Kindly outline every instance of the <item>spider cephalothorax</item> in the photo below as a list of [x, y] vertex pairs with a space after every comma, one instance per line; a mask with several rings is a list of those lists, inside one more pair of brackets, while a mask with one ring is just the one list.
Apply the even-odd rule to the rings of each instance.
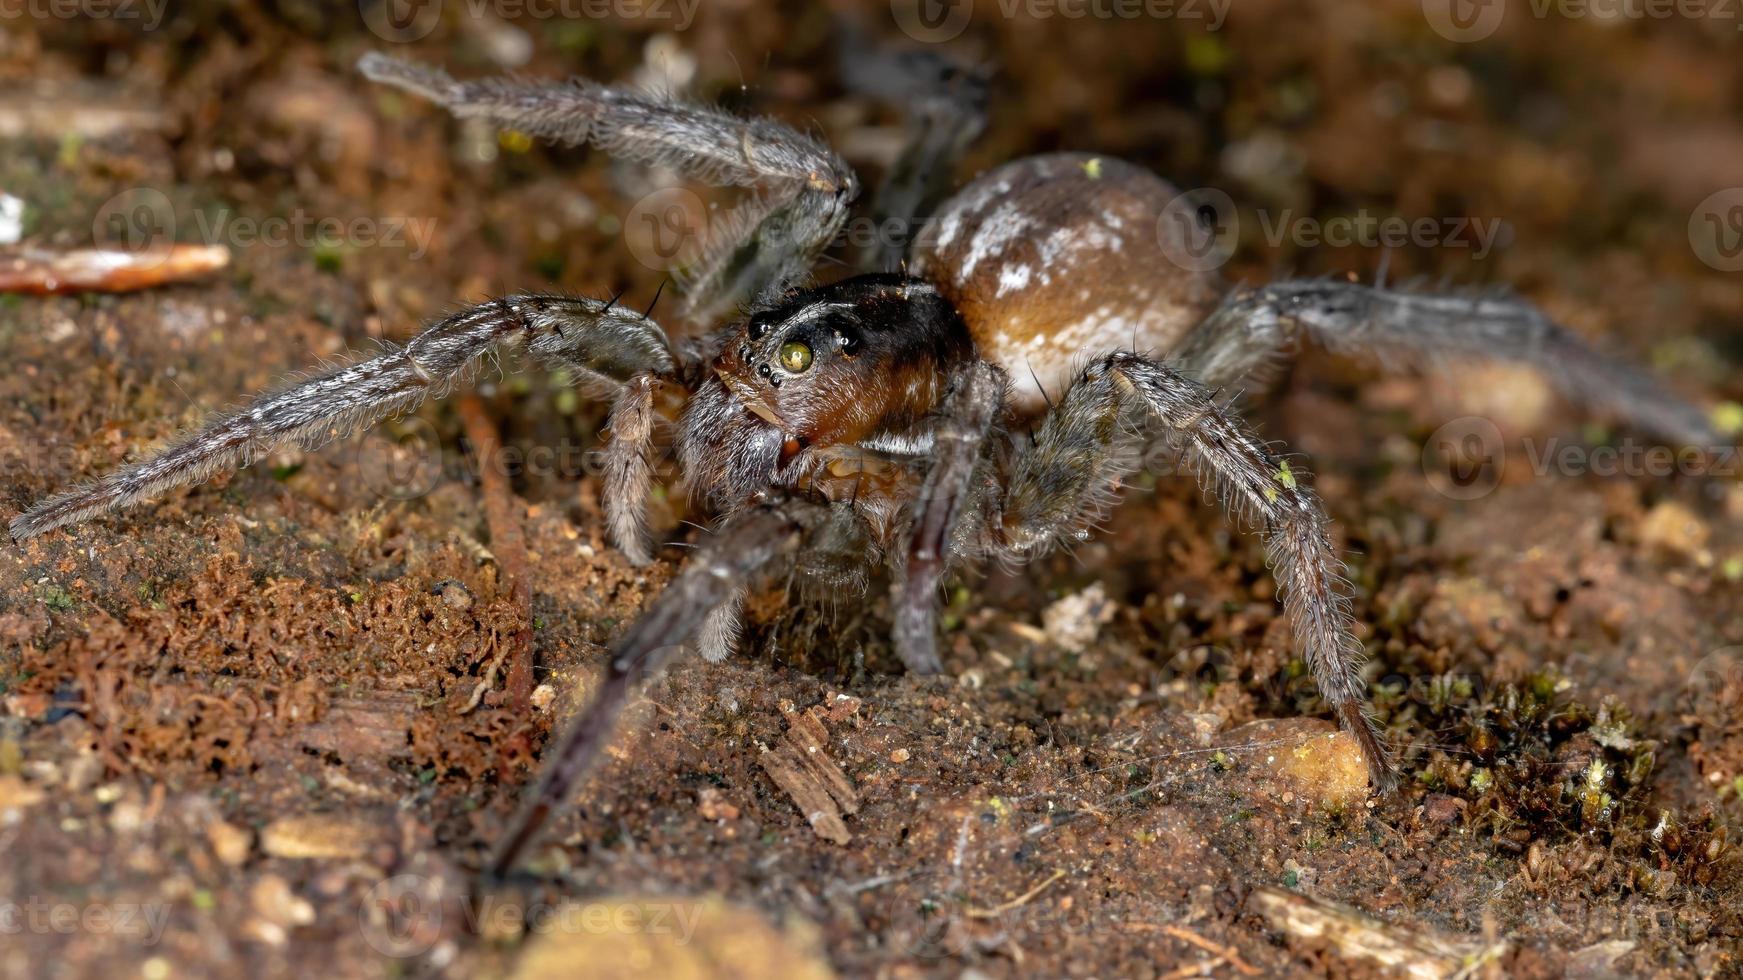
[[937, 594], [948, 570], [990, 560], [1014, 564], [1090, 530], [1132, 468], [1134, 439], [1161, 438], [1229, 511], [1261, 533], [1296, 644], [1332, 713], [1360, 745], [1376, 787], [1389, 786], [1396, 772], [1365, 708], [1360, 646], [1324, 509], [1303, 480], [1217, 393], [1247, 381], [1303, 336], [1333, 347], [1432, 360], [1446, 355], [1503, 358], [1538, 367], [1567, 394], [1683, 444], [1717, 442], [1702, 413], [1627, 365], [1601, 356], [1525, 302], [1505, 297], [1440, 296], [1311, 279], [1232, 289], [1181, 254], [1174, 190], [1144, 169], [1105, 158], [1063, 154], [1024, 159], [986, 173], [942, 203], [928, 192], [980, 125], [976, 75], [934, 71], [901, 81], [916, 56], [857, 58], [851, 73], [918, 110], [908, 154], [880, 188], [880, 215], [912, 230], [937, 205], [898, 276], [888, 242], [868, 251], [865, 275], [806, 289], [807, 271], [838, 234], [859, 186], [851, 169], [824, 145], [778, 124], [589, 83], [458, 82], [439, 72], [373, 55], [360, 65], [369, 77], [425, 96], [458, 114], [672, 168], [695, 179], [755, 189], [747, 223], [707, 247], [681, 279], [688, 312], [703, 317], [744, 302], [749, 313], [696, 344], [674, 344], [649, 317], [600, 300], [524, 294], [486, 302], [434, 323], [403, 347], [309, 379], [209, 424], [146, 460], [38, 504], [11, 522], [13, 538], [23, 539], [198, 481], [286, 442], [312, 447], [446, 392], [500, 347], [515, 347], [613, 395], [601, 492], [610, 536], [632, 563], [653, 560], [644, 507], [656, 477], [657, 388], [674, 385], [689, 395], [675, 434], [680, 478], [720, 523], [671, 584], [618, 641], [593, 705], [548, 750], [541, 785], [499, 847], [492, 868], [506, 871], [595, 758], [637, 682], [685, 644], [714, 659], [731, 650], [746, 582], [783, 566], [846, 589], [864, 589], [879, 565], [892, 577], [892, 644], [909, 670], [939, 672]]
[[889, 476], [894, 468], [873, 466], [875, 457], [923, 457], [929, 445], [917, 428], [938, 410], [953, 377], [974, 360], [973, 344], [955, 311], [928, 282], [887, 274], [859, 276], [828, 287], [795, 292], [721, 336], [718, 350], [684, 414], [677, 447], [679, 458], [694, 493], [719, 510], [732, 511], [772, 485], [795, 489], [814, 487], [828, 500], [844, 500], [844, 492], [867, 500], [865, 480], [879, 498], [895, 490]]

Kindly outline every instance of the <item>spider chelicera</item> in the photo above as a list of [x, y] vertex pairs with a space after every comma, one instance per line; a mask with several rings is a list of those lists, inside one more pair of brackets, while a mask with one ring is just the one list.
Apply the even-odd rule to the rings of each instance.
[[893, 645], [908, 670], [939, 673], [937, 595], [948, 572], [981, 561], [1023, 562], [1086, 533], [1111, 504], [1144, 439], [1165, 439], [1229, 510], [1262, 533], [1296, 643], [1337, 721], [1357, 740], [1377, 789], [1392, 785], [1395, 767], [1368, 715], [1343, 570], [1321, 504], [1294, 470], [1219, 397], [1308, 336], [1332, 348], [1431, 359], [1446, 355], [1516, 360], [1540, 369], [1568, 395], [1671, 440], [1710, 446], [1716, 439], [1702, 413], [1627, 365], [1602, 357], [1527, 303], [1507, 297], [1430, 295], [1338, 281], [1292, 280], [1233, 290], [1194, 260], [1193, 223], [1162, 220], [1181, 207], [1178, 192], [1146, 170], [1111, 159], [1066, 154], [1031, 157], [987, 172], [950, 197], [940, 178], [979, 129], [986, 79], [925, 56], [881, 54], [848, 63], [863, 83], [915, 109], [908, 149], [877, 193], [880, 216], [910, 222], [931, 214], [911, 249], [869, 248], [864, 272], [827, 286], [809, 286], [810, 268], [843, 227], [860, 187], [853, 171], [826, 146], [781, 124], [588, 82], [456, 81], [439, 71], [372, 54], [359, 64], [367, 77], [418, 94], [461, 116], [667, 168], [692, 179], [755, 191], [733, 227], [710, 242], [680, 279], [688, 314], [708, 320], [737, 304], [749, 310], [696, 343], [674, 344], [652, 319], [606, 301], [560, 295], [515, 295], [483, 303], [436, 322], [404, 346], [265, 396], [136, 464], [42, 502], [10, 523], [19, 540], [196, 483], [289, 442], [311, 448], [447, 393], [496, 349], [518, 345], [539, 361], [613, 392], [601, 495], [610, 537], [632, 563], [652, 560], [646, 515], [662, 385], [688, 394], [675, 431], [676, 456], [687, 490], [719, 519], [716, 531], [619, 641], [596, 699], [546, 752], [542, 780], [495, 854], [492, 869], [506, 872], [596, 758], [636, 683], [688, 642], [713, 661], [733, 647], [746, 583], [783, 566], [843, 593], [866, 589], [879, 565], [892, 572]]

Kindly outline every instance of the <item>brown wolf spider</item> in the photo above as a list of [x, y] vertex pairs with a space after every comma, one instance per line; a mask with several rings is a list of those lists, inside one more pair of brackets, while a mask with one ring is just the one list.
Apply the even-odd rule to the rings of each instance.
[[[588, 82], [457, 81], [435, 70], [371, 54], [358, 66], [367, 77], [418, 94], [462, 116], [668, 168], [694, 180], [757, 191], [740, 227], [709, 246], [681, 279], [687, 311], [705, 317], [740, 302], [749, 309], [698, 343], [674, 345], [656, 322], [607, 300], [522, 294], [480, 304], [436, 322], [403, 347], [304, 381], [214, 421], [149, 458], [36, 505], [9, 525], [18, 540], [138, 502], [249, 462], [282, 442], [314, 447], [449, 392], [496, 349], [514, 346], [614, 393], [602, 493], [610, 537], [632, 563], [648, 563], [652, 547], [645, 520], [659, 385], [689, 394], [674, 436], [684, 486], [721, 520], [718, 529], [616, 645], [597, 699], [548, 750], [541, 782], [493, 857], [492, 870], [505, 873], [596, 758], [636, 683], [688, 642], [716, 661], [734, 645], [745, 582], [783, 566], [838, 590], [864, 590], [876, 565], [893, 572], [893, 646], [910, 671], [939, 673], [936, 595], [947, 572], [980, 561], [1022, 562], [1087, 532], [1112, 502], [1143, 438], [1165, 438], [1232, 514], [1260, 529], [1296, 641], [1333, 713], [1360, 745], [1376, 788], [1391, 787], [1396, 771], [1369, 717], [1343, 571], [1320, 502], [1291, 467], [1218, 397], [1308, 336], [1332, 348], [1431, 360], [1448, 355], [1519, 361], [1543, 370], [1566, 394], [1670, 439], [1701, 446], [1717, 439], [1702, 414], [1627, 365], [1602, 357], [1526, 302], [1501, 296], [1443, 296], [1316, 279], [1232, 289], [1181, 259], [1192, 229], [1163, 220], [1178, 194], [1149, 171], [1107, 158], [1053, 154], [1014, 162], [982, 175], [937, 207], [900, 272], [880, 271], [902, 255], [887, 246], [869, 250], [867, 271], [828, 286], [808, 286], [809, 269], [843, 227], [859, 188], [854, 172], [828, 147], [783, 125]], [[856, 54], [846, 61], [862, 85], [916, 109], [907, 153], [878, 193], [883, 213], [913, 223], [946, 190], [939, 179], [979, 129], [986, 79], [920, 55]]]

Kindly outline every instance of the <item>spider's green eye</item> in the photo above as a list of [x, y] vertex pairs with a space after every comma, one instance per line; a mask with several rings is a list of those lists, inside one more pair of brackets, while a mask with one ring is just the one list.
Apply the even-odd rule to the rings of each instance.
[[789, 341], [781, 346], [779, 353], [779, 359], [782, 367], [789, 373], [798, 374], [805, 372], [811, 365], [813, 358], [813, 353], [810, 347], [802, 343], [794, 341]]

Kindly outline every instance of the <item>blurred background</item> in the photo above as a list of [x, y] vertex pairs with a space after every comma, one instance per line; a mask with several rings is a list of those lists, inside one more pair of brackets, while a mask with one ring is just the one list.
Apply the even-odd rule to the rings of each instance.
[[[1114, 541], [964, 582], [947, 599], [949, 678], [905, 678], [886, 644], [881, 592], [857, 610], [814, 604], [781, 582], [756, 599], [744, 656], [655, 681], [613, 761], [556, 826], [526, 882], [481, 896], [464, 889], [559, 721], [583, 699], [610, 642], [683, 557], [631, 569], [602, 540], [594, 459], [602, 411], [558, 376], [487, 372], [477, 391], [501, 487], [481, 475], [478, 426], [446, 403], [320, 453], [280, 452], [247, 471], [117, 518], [0, 550], [0, 923], [6, 972], [123, 975], [503, 973], [623, 976], [1368, 975], [1376, 961], [1300, 926], [1345, 914], [1443, 976], [1479, 960], [1495, 976], [1734, 974], [1743, 927], [1734, 845], [1743, 804], [1743, 503], [1736, 472], [1649, 463], [1651, 442], [1572, 409], [1527, 371], [1469, 366], [1421, 379], [1311, 352], [1249, 406], [1263, 433], [1305, 454], [1351, 558], [1378, 709], [1406, 758], [1407, 789], [1373, 804], [1320, 797], [1336, 779], [1278, 771], [1273, 750], [1330, 730], [1302, 682], [1256, 541], [1228, 529], [1191, 483], [1156, 467], [1111, 520]], [[407, 337], [442, 312], [509, 291], [557, 289], [647, 306], [670, 272], [663, 236], [693, 228], [723, 195], [485, 126], [363, 81], [353, 65], [371, 50], [442, 65], [457, 76], [587, 77], [772, 115], [828, 140], [873, 185], [903, 143], [902, 117], [843, 78], [844, 43], [936, 52], [991, 72], [989, 119], [953, 182], [1030, 153], [1079, 149], [1129, 159], [1209, 202], [1230, 281], [1309, 275], [1513, 290], [1743, 430], [1743, 12], [1732, 5], [1431, 0], [908, 0], [827, 4], [705, 0], [387, 0], [377, 3], [0, 0], [0, 518], [321, 360]], [[819, 836], [764, 759], [819, 704], [827, 750], [855, 788], [844, 841]], [[526, 532], [525, 568], [508, 570], [486, 504], [497, 493]], [[655, 505], [661, 533], [683, 543], [697, 515], [674, 489]], [[530, 652], [531, 679], [511, 680], [513, 651]], [[818, 273], [845, 274], [844, 247]]]

